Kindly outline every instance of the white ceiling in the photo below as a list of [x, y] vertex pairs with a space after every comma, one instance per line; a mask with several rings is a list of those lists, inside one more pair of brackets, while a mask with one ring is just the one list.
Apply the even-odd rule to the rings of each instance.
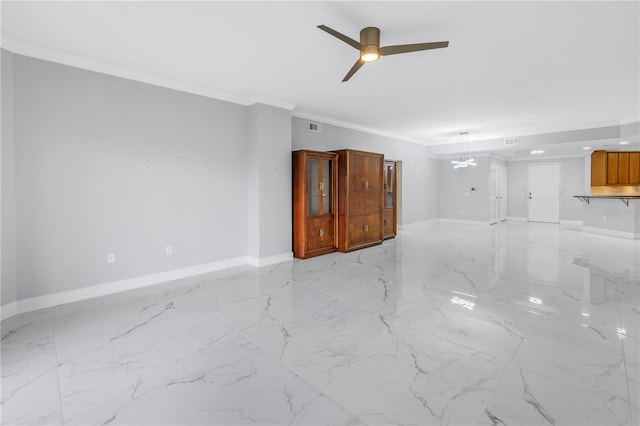
[[[469, 132], [469, 142], [622, 124], [640, 121], [640, 5], [639, 1], [535, 2], [192, 2], [20, 2], [2, 1], [2, 45], [15, 52], [242, 103], [264, 102], [293, 109], [294, 114], [372, 129], [429, 145], [458, 142], [459, 132]], [[315, 27], [322, 23], [357, 39], [361, 27], [379, 26], [383, 45], [449, 40], [449, 48], [384, 57], [363, 67], [348, 83], [340, 81], [359, 56], [355, 49]]]

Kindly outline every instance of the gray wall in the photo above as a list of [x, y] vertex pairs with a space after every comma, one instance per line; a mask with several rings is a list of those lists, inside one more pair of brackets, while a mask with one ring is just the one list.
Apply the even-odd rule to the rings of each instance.
[[322, 133], [315, 133], [307, 131], [307, 124], [309, 120], [297, 117], [292, 119], [292, 144], [293, 150], [307, 149], [323, 151], [337, 150], [346, 148], [381, 153], [388, 159], [401, 161], [402, 185], [401, 191], [402, 205], [400, 209], [401, 215], [399, 222], [404, 225], [437, 218], [439, 214], [438, 207], [438, 160], [429, 157], [427, 147], [412, 143], [324, 123]]
[[584, 216], [584, 226], [589, 227], [622, 232], [633, 234], [640, 234], [640, 200], [629, 200], [628, 207], [619, 200], [603, 199], [591, 199], [588, 205], [584, 204], [580, 205]]
[[[14, 54], [17, 236], [17, 299], [247, 255], [248, 251], [247, 142], [246, 107], [21, 56]], [[106, 258], [109, 252], [116, 252], [116, 264], [107, 264]], [[174, 255], [166, 256], [164, 247], [173, 244]]]
[[15, 301], [17, 297], [16, 280], [16, 215], [15, 192], [15, 158], [14, 125], [13, 55], [2, 49], [0, 61], [2, 67], [1, 78], [1, 147], [0, 151], [1, 163], [1, 215], [0, 219], [1, 225], [0, 233], [1, 237], [1, 280], [0, 304], [4, 305]]
[[249, 162], [250, 166], [248, 174], [249, 218], [249, 256], [259, 259], [292, 251], [292, 187], [291, 178], [292, 174], [291, 151], [291, 116], [289, 111], [261, 104], [256, 104], [249, 107]]
[[451, 160], [440, 160], [438, 179], [440, 183], [440, 217], [450, 219], [489, 222], [489, 195], [488, 188], [490, 159], [486, 157], [475, 157], [478, 166], [454, 169]]
[[560, 163], [560, 220], [566, 220], [579, 221], [583, 220], [583, 209], [579, 200], [572, 197], [576, 195], [585, 194], [585, 161], [583, 157], [533, 161], [513, 161], [508, 164], [508, 183], [507, 216], [512, 217], [527, 217], [528, 171], [528, 164], [556, 162]]

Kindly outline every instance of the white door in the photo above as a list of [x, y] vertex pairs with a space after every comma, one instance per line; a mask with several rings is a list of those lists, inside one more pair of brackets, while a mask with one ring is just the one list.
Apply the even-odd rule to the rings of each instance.
[[547, 163], [545, 164], [529, 164], [528, 171], [528, 221], [559, 223], [559, 163]]
[[498, 221], [505, 221], [507, 218], [507, 166], [499, 166], [498, 172], [499, 182], [499, 192], [498, 196], [499, 202], [499, 206]]
[[499, 201], [498, 197], [499, 187], [499, 178], [498, 165], [494, 164], [490, 164], [489, 177], [489, 224], [496, 224], [499, 220]]
[[489, 172], [489, 200], [490, 206], [489, 213], [489, 223], [494, 224], [506, 220], [506, 206], [507, 178], [506, 167], [498, 164], [491, 164]]

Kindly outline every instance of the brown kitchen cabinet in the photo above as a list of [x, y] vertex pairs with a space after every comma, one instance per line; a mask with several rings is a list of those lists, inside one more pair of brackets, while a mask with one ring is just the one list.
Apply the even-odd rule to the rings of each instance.
[[640, 152], [635, 151], [627, 152], [609, 152], [602, 150], [597, 150], [592, 153], [591, 160], [591, 186], [609, 186], [632, 185], [640, 185]]
[[397, 169], [397, 165], [395, 161], [385, 160], [384, 165], [384, 174], [383, 178], [384, 183], [383, 230], [383, 235], [384, 239], [394, 238], [396, 236], [397, 222]]
[[305, 150], [293, 151], [293, 249], [295, 258], [307, 258], [332, 252], [337, 250], [337, 227], [336, 214], [337, 192], [337, 163], [338, 155], [334, 153]]
[[383, 243], [383, 208], [384, 186], [383, 178], [384, 168], [384, 156], [380, 154], [353, 150], [338, 150], [338, 157], [338, 212], [337, 216], [338, 226], [338, 251], [346, 252]]

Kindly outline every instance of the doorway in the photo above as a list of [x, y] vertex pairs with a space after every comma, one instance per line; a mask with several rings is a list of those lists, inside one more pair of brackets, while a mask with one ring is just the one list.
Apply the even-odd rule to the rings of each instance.
[[507, 170], [506, 166], [497, 164], [491, 164], [489, 172], [489, 200], [490, 204], [489, 215], [489, 223], [494, 224], [506, 220], [507, 192]]
[[540, 222], [559, 223], [559, 198], [560, 194], [559, 175], [559, 163], [541, 163], [539, 164], [529, 164], [528, 171], [528, 220], [532, 222]]

